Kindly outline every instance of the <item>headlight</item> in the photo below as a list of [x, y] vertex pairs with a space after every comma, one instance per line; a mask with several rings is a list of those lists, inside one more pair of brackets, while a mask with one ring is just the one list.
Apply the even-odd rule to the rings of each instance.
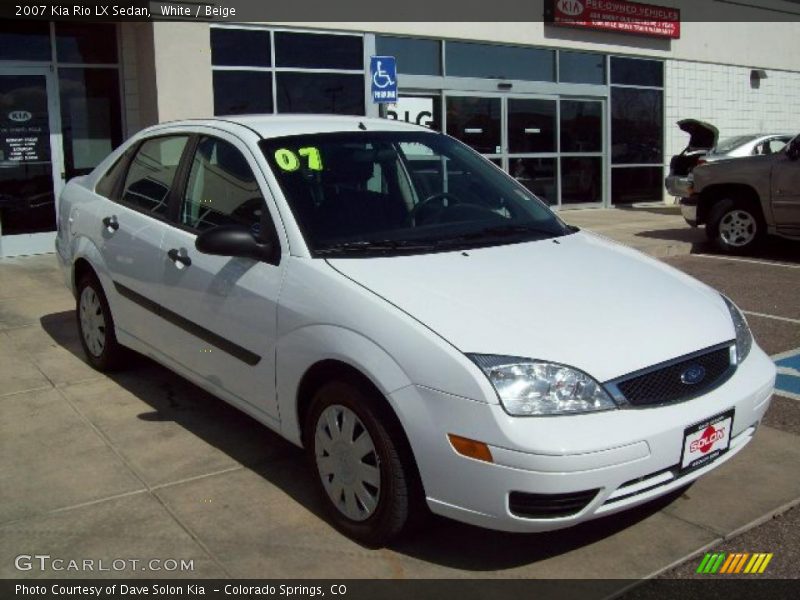
[[468, 357], [479, 366], [486, 375], [496, 391], [504, 408], [509, 414], [524, 416], [570, 414], [613, 409], [618, 407], [599, 383], [588, 375], [576, 369], [559, 364], [520, 358], [491, 355], [469, 354]]
[[736, 363], [739, 364], [747, 357], [752, 347], [753, 339], [750, 329], [744, 316], [737, 306], [729, 299], [725, 295], [721, 295], [728, 308], [734, 325], [736, 337]]

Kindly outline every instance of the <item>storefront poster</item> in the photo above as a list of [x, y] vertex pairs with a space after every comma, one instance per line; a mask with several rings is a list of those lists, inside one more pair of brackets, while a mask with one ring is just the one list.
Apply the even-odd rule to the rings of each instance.
[[662, 38], [676, 39], [680, 38], [680, 10], [675, 8], [645, 4], [623, 0], [548, 0], [545, 5], [545, 21], [553, 25], [583, 28]]

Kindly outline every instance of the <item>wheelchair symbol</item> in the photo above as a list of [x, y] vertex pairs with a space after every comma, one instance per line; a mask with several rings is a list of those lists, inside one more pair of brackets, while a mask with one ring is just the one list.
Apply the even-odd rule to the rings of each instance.
[[373, 76], [373, 82], [375, 86], [380, 89], [386, 88], [394, 85], [395, 83], [390, 77], [388, 73], [382, 69], [382, 62], [377, 60], [376, 66], [376, 70]]

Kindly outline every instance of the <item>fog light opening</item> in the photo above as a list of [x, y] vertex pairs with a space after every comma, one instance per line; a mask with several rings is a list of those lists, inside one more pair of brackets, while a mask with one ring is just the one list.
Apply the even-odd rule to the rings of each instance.
[[448, 434], [448, 438], [452, 446], [457, 453], [467, 457], [486, 462], [493, 463], [493, 458], [490, 449], [485, 443], [473, 440], [452, 434]]

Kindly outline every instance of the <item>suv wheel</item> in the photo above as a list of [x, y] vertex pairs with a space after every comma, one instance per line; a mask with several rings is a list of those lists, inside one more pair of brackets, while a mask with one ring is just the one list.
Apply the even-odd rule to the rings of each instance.
[[336, 380], [323, 385], [314, 396], [305, 427], [304, 435], [308, 458], [315, 475], [315, 480], [330, 519], [339, 530], [360, 543], [373, 547], [383, 546], [403, 529], [408, 521], [413, 492], [413, 468], [404, 457], [398, 440], [399, 434], [376, 408], [380, 399], [369, 397], [374, 395], [355, 383]]
[[123, 347], [118, 344], [115, 333], [114, 324], [106, 297], [99, 281], [94, 275], [86, 275], [78, 282], [76, 312], [81, 344], [89, 364], [94, 368], [101, 371], [109, 371], [118, 367], [121, 362], [124, 352]]
[[721, 251], [732, 254], [745, 252], [755, 247], [764, 234], [765, 226], [760, 213], [753, 203], [730, 199], [725, 199], [716, 203], [710, 211], [706, 228], [706, 233], [709, 240], [714, 242]]

